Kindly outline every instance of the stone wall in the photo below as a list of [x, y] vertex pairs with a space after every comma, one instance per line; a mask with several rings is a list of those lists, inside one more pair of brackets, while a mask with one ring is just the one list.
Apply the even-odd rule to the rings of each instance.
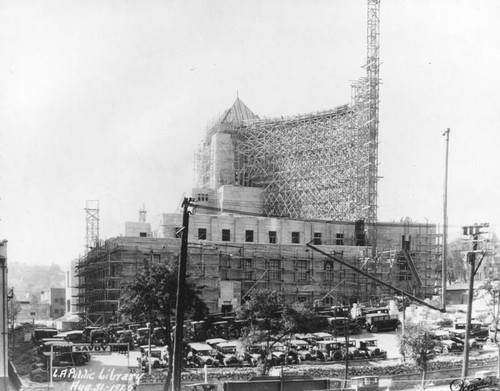
[[[405, 363], [397, 363], [388, 365], [384, 360], [363, 365], [349, 366], [348, 378], [356, 376], [371, 375], [379, 376], [383, 384], [390, 384], [390, 390], [399, 390], [412, 388], [421, 381], [422, 373], [415, 364]], [[448, 384], [454, 379], [461, 377], [462, 357], [458, 356], [430, 362], [426, 378], [435, 385]], [[315, 378], [345, 378], [345, 364], [334, 364], [332, 365], [307, 365], [287, 366], [283, 367], [283, 374], [288, 375], [309, 375]], [[208, 383], [218, 384], [218, 390], [221, 391], [223, 382], [247, 380], [259, 374], [259, 368], [220, 368], [216, 370], [208, 369]], [[485, 354], [479, 357], [470, 357], [469, 366], [469, 376], [473, 376], [478, 370], [497, 370], [497, 359], [496, 354]], [[138, 390], [162, 391], [166, 375], [162, 372], [157, 372], [150, 375], [145, 375], [138, 386]], [[205, 382], [204, 369], [191, 369], [181, 375], [185, 390], [190, 390], [189, 384]]]

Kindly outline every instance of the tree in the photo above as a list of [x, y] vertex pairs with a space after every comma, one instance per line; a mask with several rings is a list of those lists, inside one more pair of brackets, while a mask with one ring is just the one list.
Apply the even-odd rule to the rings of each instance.
[[447, 276], [446, 276], [448, 284], [451, 284], [458, 281], [468, 281], [468, 274], [464, 257], [465, 252], [466, 248], [462, 239], [456, 239], [448, 244], [447, 258], [446, 262]]
[[[120, 300], [119, 313], [128, 317], [131, 321], [142, 322], [146, 320], [163, 328], [168, 341], [167, 348], [169, 356], [167, 378], [164, 387], [165, 391], [169, 389], [172, 376], [173, 362], [173, 346], [171, 324], [171, 318], [176, 307], [177, 281], [178, 272], [177, 267], [164, 264], [156, 264], [151, 266], [147, 266], [139, 271], [134, 282], [125, 289]], [[186, 310], [195, 321], [204, 318], [208, 312], [207, 308], [201, 297], [201, 292], [193, 283], [187, 282], [186, 291]]]
[[484, 281], [481, 284], [474, 292], [476, 299], [483, 299], [487, 306], [488, 310], [488, 314], [492, 320], [492, 325], [494, 325], [495, 329], [493, 340], [494, 342], [498, 342], [497, 335], [497, 329], [500, 322], [500, 282], [497, 275]]
[[266, 374], [270, 365], [272, 366], [271, 353], [274, 346], [291, 334], [310, 331], [317, 323], [319, 319], [315, 310], [306, 307], [303, 303], [297, 303], [291, 304], [287, 303], [282, 293], [274, 290], [254, 290], [250, 294], [247, 300], [242, 306], [237, 309], [236, 314], [237, 319], [243, 319], [248, 321], [248, 325], [243, 328], [242, 342], [244, 346], [256, 344], [262, 344], [262, 374]]
[[415, 362], [422, 371], [422, 381], [421, 388], [424, 389], [425, 380], [428, 362], [434, 354], [434, 348], [436, 347], [437, 343], [433, 337], [433, 333], [431, 329], [423, 324], [419, 324], [406, 321], [404, 325], [404, 333], [398, 335], [399, 350], [404, 359], [407, 357]]

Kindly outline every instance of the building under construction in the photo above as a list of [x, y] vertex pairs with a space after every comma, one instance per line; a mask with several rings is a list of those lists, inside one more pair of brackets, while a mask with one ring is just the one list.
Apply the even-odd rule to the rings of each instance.
[[[368, 27], [366, 75], [352, 84], [352, 95], [348, 104], [316, 113], [269, 119], [257, 115], [238, 98], [228, 110], [209, 126], [195, 157], [196, 183], [192, 193], [197, 213], [190, 217], [188, 260], [189, 277], [203, 287], [203, 297], [211, 312], [233, 311], [253, 289], [271, 288], [281, 290], [289, 301], [328, 304], [342, 304], [377, 300], [395, 293], [305, 245], [310, 242], [323, 250], [369, 274], [421, 298], [428, 298], [440, 291], [441, 273], [441, 248], [435, 225], [415, 223], [408, 219], [395, 223], [382, 223], [377, 220], [379, 70], [379, 0], [368, 0]], [[181, 213], [163, 215], [163, 239], [137, 232], [110, 240], [94, 248], [78, 263], [80, 310], [91, 322], [108, 321], [115, 317], [122, 288], [146, 262], [177, 262], [180, 251]]]
[[[377, 278], [418, 297], [429, 298], [439, 292], [441, 279], [440, 250], [435, 225], [413, 223], [407, 220], [399, 223], [378, 223], [378, 246], [380, 250], [376, 259], [371, 256], [371, 247], [364, 242], [364, 228], [360, 222], [286, 219], [223, 213], [217, 214], [196, 214], [191, 217], [189, 229], [188, 264], [189, 278], [202, 288], [203, 299], [212, 313], [229, 312], [238, 307], [253, 289], [275, 289], [283, 292], [289, 302], [302, 301], [311, 305], [349, 304], [363, 302], [377, 302], [383, 298], [394, 297], [394, 292], [305, 245], [311, 242], [317, 248]], [[165, 214], [164, 238], [153, 238], [147, 229], [126, 232], [126, 236], [110, 239], [94, 247], [79, 261], [76, 271], [79, 282], [79, 313], [90, 323], [104, 324], [117, 320], [120, 296], [125, 286], [134, 280], [138, 270], [149, 263], [175, 263], [179, 261], [181, 239], [177, 237], [182, 220], [181, 214]]]

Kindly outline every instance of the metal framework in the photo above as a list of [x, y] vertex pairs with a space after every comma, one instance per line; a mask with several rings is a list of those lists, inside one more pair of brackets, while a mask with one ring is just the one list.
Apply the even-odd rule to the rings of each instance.
[[87, 200], [85, 209], [86, 215], [86, 251], [88, 252], [94, 247], [98, 246], [99, 242], [99, 200]]
[[300, 219], [363, 220], [368, 234], [368, 242], [372, 246], [372, 256], [376, 257], [377, 219], [378, 151], [379, 75], [380, 0], [367, 0], [367, 49], [366, 76], [352, 83], [351, 103], [328, 111], [275, 119], [259, 119], [238, 98], [230, 110], [210, 129], [197, 154], [197, 175], [199, 187], [215, 189], [224, 184], [257, 187], [265, 189], [262, 215]]
[[237, 127], [234, 137], [235, 141], [235, 172], [237, 184], [264, 188], [264, 215], [302, 219], [324, 219], [353, 220], [367, 218], [366, 210], [370, 208], [368, 191], [369, 159], [367, 144], [370, 145], [369, 134], [356, 126], [355, 122], [361, 122], [360, 111], [345, 105], [330, 111], [281, 119], [273, 119], [247, 122]]

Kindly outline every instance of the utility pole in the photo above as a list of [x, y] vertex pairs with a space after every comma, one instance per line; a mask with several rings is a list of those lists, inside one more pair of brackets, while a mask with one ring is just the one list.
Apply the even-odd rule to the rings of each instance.
[[442, 271], [442, 307], [445, 312], [446, 309], [446, 301], [447, 267], [446, 263], [447, 259], [447, 248], [448, 226], [447, 206], [448, 190], [448, 165], [449, 143], [449, 137], [450, 129], [448, 128], [443, 134], [443, 136], [446, 136], [446, 147], [445, 170], [444, 197], [443, 214], [444, 212], [443, 221], [443, 248]]
[[178, 282], [176, 306], [175, 339], [173, 356], [173, 391], [181, 391], [182, 356], [183, 354], [183, 329], [185, 305], [186, 277], [187, 261], [188, 235], [190, 207], [192, 207], [193, 198], [184, 198], [182, 206], [183, 208], [183, 225], [181, 229], [182, 233], [181, 242], [181, 251], [178, 272]]
[[471, 317], [473, 300], [474, 278], [478, 269], [479, 268], [484, 257], [485, 253], [484, 252], [476, 267], [476, 255], [478, 251], [479, 234], [485, 233], [479, 230], [483, 227], [488, 227], [489, 223], [485, 223], [481, 224], [476, 224], [472, 226], [466, 226], [462, 227], [464, 235], [469, 235], [472, 240], [472, 251], [467, 253], [466, 257], [471, 269], [468, 294], [468, 302], [466, 318], [466, 325], [464, 347], [464, 355], [461, 379], [466, 379], [468, 375], [469, 355], [470, 348], [469, 346], [471, 323]]

